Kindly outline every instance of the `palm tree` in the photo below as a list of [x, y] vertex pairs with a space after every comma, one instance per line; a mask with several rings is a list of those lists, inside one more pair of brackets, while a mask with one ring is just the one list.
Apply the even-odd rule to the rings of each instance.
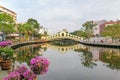
[[25, 38], [23, 39], [28, 38], [29, 38], [30, 34], [31, 36], [33, 32], [33, 27], [32, 27], [27, 23], [25, 23], [21, 25], [18, 27], [19, 33]]

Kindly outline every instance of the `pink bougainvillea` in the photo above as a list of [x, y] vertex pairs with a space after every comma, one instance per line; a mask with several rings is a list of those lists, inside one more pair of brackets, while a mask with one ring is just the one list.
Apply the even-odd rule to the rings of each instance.
[[0, 45], [1, 47], [5, 47], [13, 43], [11, 42], [13, 41], [8, 40], [6, 41], [4, 41], [0, 42]]
[[50, 63], [47, 58], [41, 57], [34, 57], [36, 58], [32, 58], [30, 64], [31, 64], [30, 69], [31, 67], [31, 71], [32, 69], [34, 73], [37, 74], [44, 74], [48, 71], [48, 67]]

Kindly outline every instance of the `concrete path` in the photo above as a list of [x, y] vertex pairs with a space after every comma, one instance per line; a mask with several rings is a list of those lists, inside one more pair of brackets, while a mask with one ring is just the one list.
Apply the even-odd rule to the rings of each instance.
[[5, 76], [9, 75], [8, 74], [7, 71], [0, 70], [0, 80], [3, 80]]

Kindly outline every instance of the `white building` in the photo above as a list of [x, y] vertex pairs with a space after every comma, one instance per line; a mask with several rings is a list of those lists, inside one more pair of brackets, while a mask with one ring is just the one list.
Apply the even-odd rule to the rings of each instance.
[[42, 28], [44, 27], [40, 28], [39, 33], [40, 34], [44, 34], [46, 31], [48, 34], [48, 29], [46, 28]]
[[102, 21], [94, 21], [94, 23], [98, 24], [94, 27], [93, 28], [93, 34], [96, 36], [100, 36], [100, 29], [102, 28], [99, 26], [103, 24], [107, 22], [104, 20], [100, 20]]

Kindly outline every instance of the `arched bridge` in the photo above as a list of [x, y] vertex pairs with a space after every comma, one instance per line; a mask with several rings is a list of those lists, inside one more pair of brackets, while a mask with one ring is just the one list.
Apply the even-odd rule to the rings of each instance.
[[49, 36], [44, 38], [45, 39], [48, 41], [50, 41], [58, 39], [69, 39], [80, 42], [80, 41], [84, 38], [80, 37], [70, 34], [66, 31], [60, 31], [62, 32], [58, 32], [57, 34]]

